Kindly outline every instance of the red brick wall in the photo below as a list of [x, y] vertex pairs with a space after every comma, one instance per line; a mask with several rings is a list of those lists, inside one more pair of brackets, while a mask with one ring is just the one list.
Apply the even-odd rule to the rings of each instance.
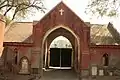
[[102, 58], [105, 53], [107, 53], [109, 57], [109, 65], [111, 65], [117, 62], [113, 62], [113, 57], [117, 59], [114, 60], [120, 61], [120, 59], [116, 58], [119, 57], [120, 57], [120, 46], [115, 45], [117, 46], [113, 45], [100, 45], [98, 46], [91, 46], [90, 51], [91, 56], [90, 60], [91, 62], [89, 63], [93, 64], [102, 65]]
[[[35, 46], [38, 47], [42, 48], [43, 39], [45, 38], [47, 32], [59, 26], [65, 27], [69, 29], [77, 36], [80, 43], [77, 45], [80, 45], [79, 49], [77, 49], [81, 51], [77, 54], [80, 54], [78, 55], [79, 61], [78, 61], [82, 68], [88, 68], [90, 58], [89, 51], [89, 41], [90, 29], [79, 17], [66, 6], [62, 3], [61, 3], [59, 4], [52, 10], [40, 21], [36, 24], [34, 25], [33, 32], [33, 38]], [[64, 10], [63, 16], [62, 14], [61, 16], [59, 10], [62, 9]], [[64, 35], [66, 35], [65, 33]], [[41, 53], [42, 55], [42, 52]], [[87, 62], [84, 62], [85, 61]]]

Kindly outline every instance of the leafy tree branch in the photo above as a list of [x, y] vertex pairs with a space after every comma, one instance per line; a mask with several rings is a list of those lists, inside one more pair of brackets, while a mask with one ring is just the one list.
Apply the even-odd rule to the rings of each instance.
[[7, 17], [9, 13], [12, 13], [9, 15], [11, 18], [11, 20], [13, 20], [17, 18], [15, 17], [19, 18], [17, 17], [21, 18], [24, 17], [31, 12], [35, 10], [41, 11], [45, 13], [45, 9], [46, 9], [43, 4], [42, 0], [0, 0], [0, 13], [5, 16]]
[[90, 1], [86, 9], [86, 13], [94, 15], [94, 14], [102, 16], [110, 16], [108, 17], [118, 16], [119, 15], [120, 7], [120, 0], [90, 0]]

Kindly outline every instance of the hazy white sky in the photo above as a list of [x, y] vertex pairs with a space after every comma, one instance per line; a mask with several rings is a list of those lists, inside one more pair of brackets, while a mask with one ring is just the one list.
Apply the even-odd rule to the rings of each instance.
[[[72, 1], [74, 0], [61, 0], [70, 8], [81, 18], [86, 21], [90, 21], [89, 20], [88, 16], [84, 13], [86, 5], [87, 5], [88, 1], [89, 0], [84, 0], [82, 1], [78, 0]], [[60, 0], [44, 0], [45, 7], [47, 8], [46, 13], [48, 12], [53, 8], [60, 2], [62, 1]], [[41, 16], [46, 15], [44, 14], [37, 13], [36, 16], [34, 16], [33, 20], [39, 20]], [[39, 16], [39, 17], [38, 18], [38, 16]]]
[[[89, 16], [91, 15], [87, 14], [84, 13], [85, 9], [86, 8], [89, 1], [87, 0], [62, 0], [66, 5], [74, 11], [83, 21], [97, 24], [108, 24], [108, 22], [112, 22], [119, 32], [120, 30], [119, 24], [120, 25], [119, 23], [120, 19], [114, 18], [108, 18], [106, 17], [102, 18], [98, 18], [94, 16]], [[45, 7], [47, 8], [46, 13], [48, 12], [60, 2], [61, 0], [44, 0]], [[39, 20], [46, 14], [44, 14], [40, 12], [39, 12], [34, 15], [36, 16], [32, 16], [34, 17], [30, 20], [32, 21], [35, 20]]]

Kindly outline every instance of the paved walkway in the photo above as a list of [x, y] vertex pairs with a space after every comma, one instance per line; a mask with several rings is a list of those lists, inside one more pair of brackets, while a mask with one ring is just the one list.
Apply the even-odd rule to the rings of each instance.
[[2, 75], [0, 80], [4, 80], [4, 79], [1, 78], [6, 77], [6, 79], [5, 80], [26, 80], [30, 79], [30, 75], [23, 75], [13, 74], [9, 72], [5, 73], [4, 75], [3, 77]]
[[71, 70], [49, 70], [51, 71], [47, 71], [43, 73], [43, 80], [78, 80], [77, 74], [73, 71]]
[[[48, 71], [44, 71], [42, 79], [40, 79], [41, 80], [78, 80], [77, 74], [73, 71], [71, 70], [46, 70]], [[33, 77], [34, 76], [29, 75], [23, 75], [13, 74], [9, 72], [10, 73], [6, 72], [8, 73], [5, 73], [5, 77], [7, 77], [7, 79], [3, 79], [0, 75], [0, 80], [39, 80], [39, 79], [29, 79]], [[120, 77], [118, 76], [102, 76], [100, 77], [96, 77], [96, 79], [91, 79], [91, 78], [88, 80], [120, 80]]]
[[[42, 79], [39, 80], [78, 80], [77, 75], [74, 71], [70, 70], [52, 70], [54, 69], [50, 70], [44, 71]], [[13, 74], [9, 72], [7, 72], [7, 74], [6, 72], [4, 76], [7, 77], [7, 80], [34, 80], [29, 78], [33, 77], [30, 75], [23, 75]], [[0, 80], [5, 80], [1, 78], [0, 78]], [[37, 78], [37, 80], [38, 80], [38, 79]]]

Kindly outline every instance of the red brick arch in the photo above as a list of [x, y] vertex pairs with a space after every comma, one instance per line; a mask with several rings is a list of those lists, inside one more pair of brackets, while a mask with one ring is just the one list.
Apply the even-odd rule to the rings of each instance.
[[[77, 44], [80, 44], [80, 40], [79, 42], [80, 39], [72, 30], [66, 27], [63, 26], [65, 25], [60, 25], [62, 26], [58, 26], [46, 32], [45, 37], [44, 35], [43, 40], [42, 42], [43, 44], [47, 37], [48, 39], [50, 36], [51, 41], [50, 39], [50, 43], [47, 44], [51, 45], [50, 44], [55, 38], [59, 36], [63, 36], [67, 38], [72, 44], [74, 47], [73, 43], [74, 45], [73, 40], [74, 39], [78, 40], [77, 41]], [[61, 29], [61, 30], [60, 31], [60, 29]]]
[[[58, 26], [52, 29], [47, 31], [43, 38], [42, 45], [42, 50], [41, 48], [42, 52], [42, 56], [45, 52], [45, 48], [46, 50], [45, 45], [46, 39], [48, 43], [47, 42], [48, 46], [47, 48], [48, 48], [53, 40], [57, 37], [63, 35], [61, 36], [66, 36], [68, 39], [68, 41], [69, 39], [74, 47], [75, 60], [76, 60], [74, 64], [76, 65], [73, 66], [76, 68], [78, 68], [78, 63], [77, 65], [76, 63], [80, 62], [78, 61], [79, 59], [77, 58], [81, 57], [77, 55], [80, 55], [80, 44], [79, 46], [80, 42], [79, 40], [80, 40], [78, 36], [71, 30], [69, 28], [65, 27], [62, 25], [60, 26]], [[76, 39], [76, 43], [74, 43], [75, 41]], [[53, 34], [52, 36], [50, 35]], [[77, 71], [78, 69], [75, 70]], [[60, 34], [57, 34], [58, 33]], [[66, 34], [67, 33], [69, 34]], [[73, 39], [75, 40], [72, 40]]]
[[[43, 56], [42, 58], [44, 52], [45, 44], [47, 38], [51, 39], [50, 41], [49, 39], [48, 45], [50, 45], [51, 41], [56, 38], [56, 37], [60, 35], [64, 36], [69, 39], [73, 46], [76, 47], [75, 50], [78, 54], [76, 59], [78, 60], [77, 64], [79, 65], [79, 69], [88, 69], [89, 67], [90, 56], [89, 51], [90, 31], [90, 27], [87, 26], [83, 21], [62, 2], [59, 4], [54, 8], [44, 17], [36, 24], [34, 25], [33, 30], [33, 36], [34, 46], [36, 47], [40, 47], [36, 49], [40, 49], [40, 53], [41, 59], [38, 59], [42, 61]], [[63, 15], [60, 15], [59, 10], [61, 9], [65, 10], [64, 11]], [[60, 29], [62, 29], [62, 31], [66, 30], [66, 35], [64, 31], [64, 33], [59, 33]], [[53, 35], [53, 37], [50, 36]], [[42, 64], [44, 62], [40, 63]], [[73, 40], [74, 39], [76, 40]], [[75, 42], [77, 43], [74, 43]]]

